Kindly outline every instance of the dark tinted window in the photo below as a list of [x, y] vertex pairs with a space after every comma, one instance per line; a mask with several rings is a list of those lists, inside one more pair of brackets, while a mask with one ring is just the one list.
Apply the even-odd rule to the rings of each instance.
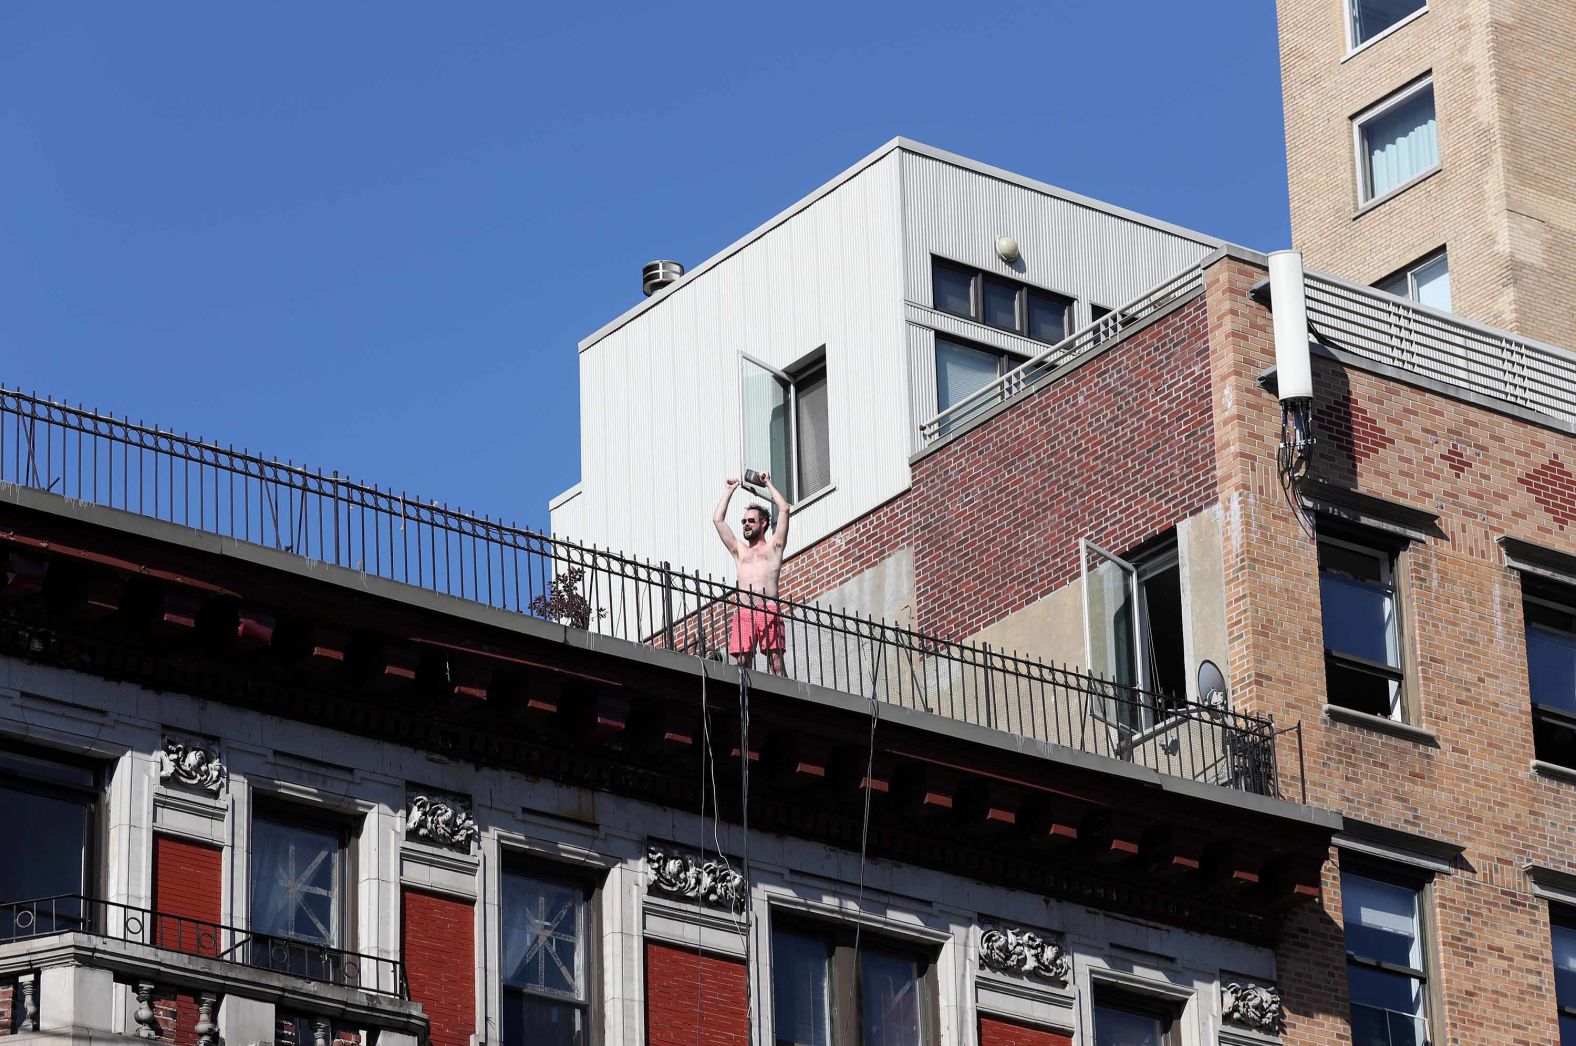
[[972, 290], [973, 273], [935, 261], [932, 266], [934, 307], [938, 310], [966, 317], [973, 317]]
[[1027, 314], [1026, 335], [1033, 339], [1053, 344], [1060, 342], [1067, 336], [1067, 317], [1071, 303], [1065, 299], [1039, 291], [1031, 290], [1027, 292]]
[[98, 793], [97, 775], [89, 768], [16, 753], [0, 753], [0, 819], [14, 848], [25, 840], [25, 860], [15, 848], [0, 861], [0, 940], [56, 932], [81, 926], [86, 912], [80, 896], [92, 894], [93, 839]]
[[1018, 330], [1017, 303], [1019, 289], [1018, 285], [987, 276], [982, 281], [982, 313], [980, 318], [984, 323], [1007, 330], [1014, 331]]

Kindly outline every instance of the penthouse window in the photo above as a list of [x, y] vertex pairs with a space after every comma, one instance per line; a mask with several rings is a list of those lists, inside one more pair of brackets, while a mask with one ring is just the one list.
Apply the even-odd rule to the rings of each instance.
[[1561, 1046], [1576, 1046], [1576, 910], [1551, 905], [1551, 929], [1555, 984]]
[[791, 503], [801, 502], [831, 486], [827, 368], [824, 351], [819, 351], [784, 372], [747, 356], [742, 362], [744, 467], [770, 470], [774, 482]]
[[933, 302], [936, 309], [1049, 344], [1055, 344], [1063, 340], [1069, 332], [1073, 299], [975, 269], [932, 258]]
[[501, 943], [503, 1014], [502, 1041], [505, 1046], [582, 1046], [589, 1041], [591, 1023], [590, 967], [597, 937], [590, 932], [592, 887], [579, 879], [532, 868], [507, 872], [502, 880]]
[[1425, 880], [1384, 867], [1361, 864], [1341, 869], [1341, 888], [1353, 1046], [1424, 1046], [1428, 1041], [1428, 983], [1423, 900], [1427, 893]]
[[1543, 584], [1523, 576], [1525, 630], [1529, 684], [1532, 707], [1536, 759], [1565, 768], [1576, 768], [1576, 591], [1549, 583]]
[[785, 920], [774, 924], [771, 937], [772, 1003], [774, 1042], [780, 1046], [920, 1046], [937, 1042], [935, 1007], [930, 958], [921, 952], [870, 933], [861, 933], [856, 954], [854, 928]]
[[1442, 247], [1374, 285], [1380, 290], [1443, 311], [1449, 311], [1451, 305], [1448, 254]]
[[1393, 547], [1367, 543], [1358, 535], [1320, 533], [1318, 544], [1321, 603], [1326, 666], [1327, 700], [1332, 705], [1395, 721], [1403, 720], [1402, 638], [1396, 580], [1399, 555]]
[[1110, 554], [1087, 540], [1083, 541], [1086, 640], [1090, 667], [1096, 674], [1142, 692], [1125, 698], [1113, 698], [1105, 716], [1126, 731], [1137, 732], [1154, 725], [1186, 702], [1187, 693], [1180, 564], [1174, 535], [1127, 558]]
[[1393, 95], [1355, 117], [1353, 123], [1358, 165], [1359, 203], [1364, 205], [1399, 191], [1439, 167], [1439, 159], [1433, 86], [1430, 76]]
[[0, 860], [0, 941], [60, 932], [81, 927], [88, 915], [81, 898], [95, 893], [96, 840], [101, 788], [98, 772], [89, 766], [11, 751], [0, 751], [0, 823], [5, 825], [11, 848], [9, 857]]
[[1347, 0], [1348, 14], [1348, 48], [1357, 48], [1425, 10], [1427, 6], [1426, 0]]
[[996, 351], [937, 335], [935, 339], [935, 351], [938, 412], [951, 408], [1021, 363], [1022, 359], [1007, 353]]

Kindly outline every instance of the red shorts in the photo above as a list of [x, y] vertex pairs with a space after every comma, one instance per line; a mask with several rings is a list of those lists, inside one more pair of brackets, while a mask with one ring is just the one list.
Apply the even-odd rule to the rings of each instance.
[[750, 654], [757, 648], [766, 653], [775, 653], [783, 651], [785, 646], [783, 625], [778, 603], [768, 600], [756, 606], [735, 608], [730, 629], [729, 652], [735, 656]]

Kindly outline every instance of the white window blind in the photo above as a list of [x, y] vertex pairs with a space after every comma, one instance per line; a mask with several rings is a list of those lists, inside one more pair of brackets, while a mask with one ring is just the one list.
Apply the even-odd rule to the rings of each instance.
[[1000, 372], [1001, 357], [993, 354], [938, 337], [935, 345], [938, 411], [947, 409], [996, 378]]

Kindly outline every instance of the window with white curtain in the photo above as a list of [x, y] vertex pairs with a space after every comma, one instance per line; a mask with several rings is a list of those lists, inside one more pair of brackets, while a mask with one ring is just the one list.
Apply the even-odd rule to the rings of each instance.
[[828, 385], [825, 352], [821, 350], [784, 372], [745, 355], [742, 360], [743, 468], [771, 471], [773, 482], [791, 503], [797, 503], [831, 486]]
[[1402, 297], [1433, 308], [1449, 311], [1451, 306], [1448, 255], [1444, 248], [1429, 254], [1376, 284], [1377, 289]]
[[1426, 77], [1371, 108], [1354, 119], [1359, 175], [1359, 202], [1365, 204], [1397, 190], [1438, 166], [1439, 158], [1432, 77]]

